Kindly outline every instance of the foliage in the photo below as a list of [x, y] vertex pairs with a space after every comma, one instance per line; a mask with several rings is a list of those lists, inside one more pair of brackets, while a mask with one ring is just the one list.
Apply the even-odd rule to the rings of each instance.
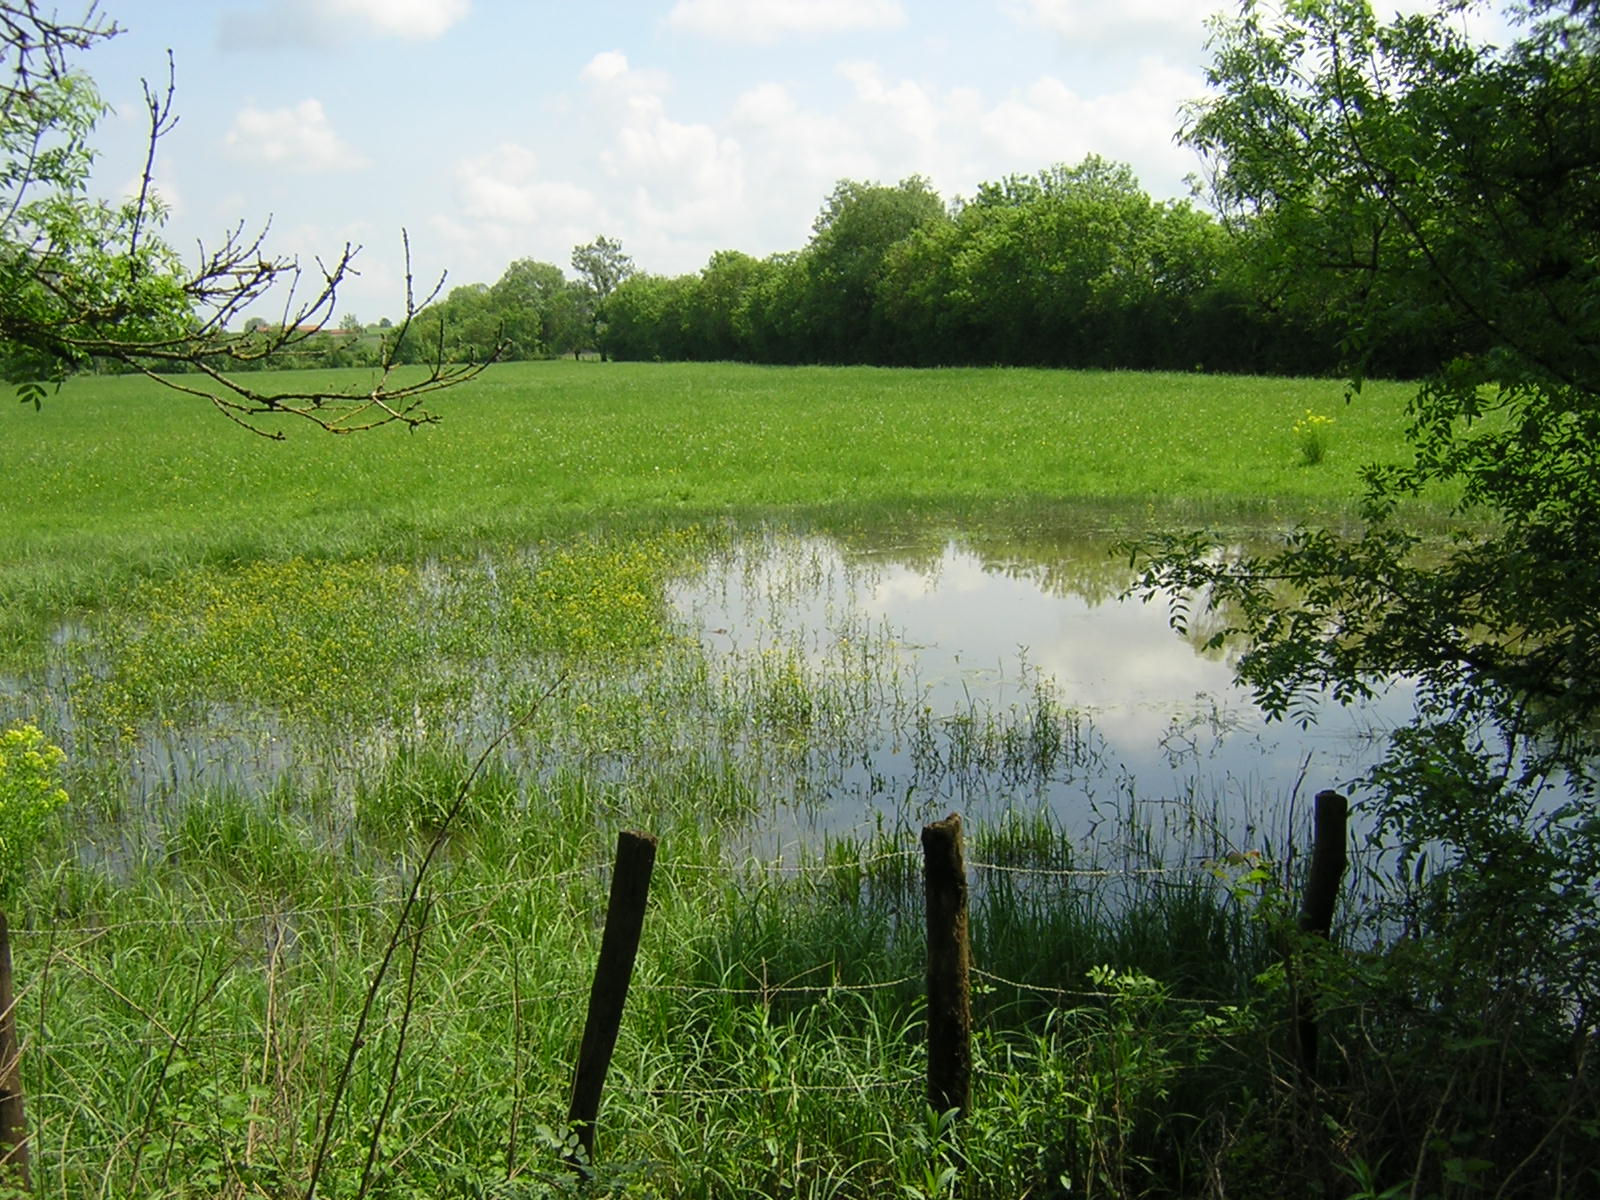
[[[351, 246], [309, 278], [309, 301], [296, 301], [303, 279], [299, 264], [266, 253], [263, 231], [251, 237], [237, 224], [191, 265], [159, 238], [167, 209], [152, 184], [158, 142], [175, 124], [173, 85], [145, 89], [148, 146], [142, 175], [131, 196], [113, 203], [88, 196], [93, 134], [106, 108], [89, 77], [74, 68], [75, 56], [118, 32], [92, 6], [82, 22], [73, 25], [43, 14], [33, 0], [3, 0], [0, 4], [0, 53], [7, 74], [0, 86], [0, 377], [18, 385], [22, 401], [37, 408], [47, 386], [102, 361], [143, 373], [182, 392], [206, 399], [228, 417], [263, 433], [262, 418], [290, 414], [337, 433], [397, 422], [413, 426], [433, 419], [422, 405], [427, 395], [476, 375], [480, 366], [447, 367], [436, 359], [428, 374], [399, 383], [391, 372], [400, 360], [391, 352], [381, 356], [378, 379], [347, 393], [272, 392], [253, 385], [234, 372], [303, 347], [334, 319], [339, 286], [352, 270], [356, 250]], [[228, 327], [270, 294], [286, 295], [284, 324], [236, 336]], [[408, 271], [405, 317], [389, 348], [402, 345], [416, 306]]]
[[49, 742], [36, 726], [21, 722], [0, 733], [0, 909], [7, 906], [19, 886], [21, 875], [48, 820], [69, 798], [60, 784], [65, 752]]
[[[1547, 1050], [1594, 1037], [1593, 961], [1600, 930], [1600, 824], [1594, 806], [1600, 598], [1600, 219], [1600, 9], [1539, 1], [1511, 11], [1518, 33], [1501, 50], [1470, 43], [1456, 18], [1460, 4], [1383, 23], [1359, 0], [1312, 0], [1272, 13], [1252, 3], [1216, 26], [1210, 79], [1217, 93], [1190, 113], [1185, 137], [1209, 157], [1219, 210], [1266, 254], [1266, 271], [1323, 281], [1342, 323], [1356, 392], [1382, 337], [1423, 330], [1452, 351], [1422, 382], [1410, 403], [1406, 461], [1366, 469], [1365, 530], [1351, 541], [1321, 529], [1300, 529], [1278, 553], [1222, 554], [1208, 537], [1169, 539], [1146, 565], [1144, 587], [1203, 593], [1229, 626], [1215, 638], [1248, 638], [1238, 669], [1271, 714], [1302, 716], [1320, 691], [1346, 702], [1403, 678], [1418, 688], [1418, 718], [1392, 738], [1387, 762], [1368, 779], [1381, 832], [1397, 843], [1400, 895], [1389, 921], [1424, 938], [1421, 954], [1400, 946], [1361, 986], [1370, 1012], [1402, 997], [1427, 1015], [1382, 1028], [1379, 1051], [1454, 1069], [1460, 1044], [1524, 1047], [1538, 1067], [1406, 1076], [1406, 1086], [1435, 1107], [1399, 1151], [1418, 1188], [1451, 1189], [1463, 1137], [1505, 1180], [1577, 1173], [1592, 1147], [1566, 1123], [1546, 1138], [1521, 1125], [1520, 1113], [1542, 1104], [1538, 1078], [1583, 1095], [1593, 1084], [1583, 1057]], [[1429, 544], [1402, 518], [1412, 500], [1450, 502], [1461, 529], [1447, 545]], [[1496, 1088], [1521, 1099], [1488, 1111], [1472, 1107]]]
[[589, 345], [599, 347], [603, 357], [607, 352], [604, 335], [607, 325], [607, 305], [609, 299], [621, 284], [635, 274], [635, 266], [632, 258], [624, 252], [620, 242], [602, 235], [589, 243], [574, 247], [570, 261], [580, 280], [579, 287], [589, 328]]
[[[1263, 306], [1248, 293], [1262, 272], [1253, 268], [1222, 223], [1188, 203], [1153, 202], [1126, 166], [1091, 155], [1078, 164], [981, 184], [975, 197], [946, 206], [920, 176], [890, 186], [842, 180], [825, 200], [807, 247], [759, 261], [732, 251], [717, 252], [699, 276], [638, 276], [619, 285], [606, 302], [605, 350], [616, 358], [903, 365], [990, 364], [1315, 372], [1335, 363], [1334, 335], [1319, 301], [1304, 297]], [[1381, 366], [1398, 362], [1386, 344], [1374, 359]]]
[[1318, 414], [1309, 409], [1292, 427], [1291, 433], [1300, 451], [1303, 465], [1312, 466], [1320, 464], [1326, 456], [1328, 441], [1334, 419], [1324, 414]]
[[604, 301], [622, 283], [635, 273], [635, 267], [632, 258], [624, 252], [620, 242], [602, 235], [591, 242], [574, 248], [571, 258], [572, 265], [584, 284], [599, 301]]
[[[1141, 189], [1129, 168], [1091, 156], [1078, 165], [985, 185], [960, 214], [961, 236], [954, 252], [952, 288], [944, 300], [972, 327], [976, 339], [994, 361], [1125, 367], [1148, 365], [1147, 354], [1170, 363], [1160, 348], [1182, 335], [1182, 298], [1211, 285], [1225, 260], [1207, 222], [1195, 223], [1187, 205], [1156, 205]], [[1162, 303], [1174, 304], [1175, 314], [1156, 311]]]

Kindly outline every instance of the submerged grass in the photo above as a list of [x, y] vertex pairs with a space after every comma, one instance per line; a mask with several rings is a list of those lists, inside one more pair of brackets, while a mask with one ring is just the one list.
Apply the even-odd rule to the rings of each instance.
[[[668, 591], [709, 552], [740, 561], [718, 536], [682, 532], [580, 540], [410, 564], [314, 559], [189, 565], [149, 579], [80, 621], [12, 691], [7, 707], [29, 706], [71, 752], [75, 816], [39, 854], [14, 917], [37, 1185], [47, 1196], [275, 1196], [300, 1193], [337, 1094], [322, 1195], [541, 1196], [571, 1191], [561, 1127], [617, 830], [641, 828], [662, 839], [645, 945], [607, 1097], [592, 1191], [661, 1196], [946, 1194], [957, 1173], [972, 1196], [1014, 1196], [1172, 1158], [1155, 1130], [1173, 1127], [1154, 1098], [1203, 1064], [1195, 1023], [1219, 1003], [1248, 1003], [1262, 952], [1236, 900], [1191, 868], [1098, 875], [1094, 849], [1042, 810], [1008, 811], [1006, 798], [1082, 768], [1082, 720], [1039, 687], [1009, 711], [931, 709], [888, 631], [846, 619], [821, 647], [778, 623], [766, 641], [717, 657], [671, 618]], [[963, 1125], [959, 1151], [924, 1111], [921, 890], [915, 835], [927, 802], [955, 777], [970, 798], [992, 788], [1002, 814], [972, 840], [982, 1062], [979, 1117]], [[805, 845], [753, 850], [778, 807], [807, 805], [886, 728], [907, 749], [904, 778], [884, 787], [878, 827]], [[430, 838], [446, 838], [344, 1083], [357, 1016]], [[448, 829], [442, 823], [481, 746], [562, 681], [473, 782]], [[1159, 1047], [1159, 1067], [1104, 1061], [1102, 1033]], [[814, 552], [798, 541], [787, 573], [801, 589]], [[1226, 847], [1205, 837], [1171, 853], [1189, 862]], [[1109, 844], [1129, 845], [1143, 816], [1131, 807]], [[1062, 1128], [1049, 1112], [1070, 1099], [1089, 1115]]]

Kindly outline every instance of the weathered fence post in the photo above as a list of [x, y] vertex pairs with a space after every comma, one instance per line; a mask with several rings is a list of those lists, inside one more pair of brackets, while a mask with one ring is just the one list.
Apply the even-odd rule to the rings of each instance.
[[639, 943], [657, 843], [653, 836], [623, 830], [619, 835], [604, 931], [576, 1067], [567, 1121], [583, 1153], [569, 1155], [569, 1162], [580, 1168], [593, 1161], [596, 1122], [601, 1095], [617, 1037]]
[[959, 816], [953, 813], [945, 819], [925, 826], [922, 831], [927, 925], [928, 1101], [936, 1112], [966, 1111], [969, 1101], [971, 1066], [970, 952], [968, 914], [968, 895]]
[[[1313, 843], [1311, 861], [1304, 888], [1298, 926], [1300, 933], [1326, 939], [1330, 935], [1335, 907], [1347, 863], [1347, 798], [1336, 792], [1326, 789], [1315, 796]], [[1291, 976], [1298, 1066], [1304, 1079], [1314, 1080], [1318, 1053], [1317, 999], [1306, 983], [1303, 970], [1295, 969]]]
[[20, 1072], [20, 1050], [16, 1029], [13, 971], [8, 923], [4, 912], [0, 910], [0, 1184], [11, 1181], [25, 1191], [31, 1190], [23, 1094]]

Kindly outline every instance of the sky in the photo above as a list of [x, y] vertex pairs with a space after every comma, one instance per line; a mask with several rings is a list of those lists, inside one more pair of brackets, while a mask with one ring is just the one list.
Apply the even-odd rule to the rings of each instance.
[[139, 178], [146, 125], [141, 79], [165, 86], [169, 50], [175, 65], [177, 127], [161, 142], [155, 182], [171, 211], [164, 237], [191, 258], [242, 222], [249, 231], [270, 223], [269, 250], [308, 263], [336, 258], [347, 242], [359, 245], [358, 274], [341, 291], [337, 310], [370, 322], [402, 312], [405, 234], [419, 288], [494, 282], [512, 260], [533, 257], [570, 271], [571, 248], [603, 234], [620, 241], [640, 270], [672, 275], [698, 271], [716, 249], [763, 255], [803, 247], [823, 201], [840, 179], [889, 183], [922, 174], [946, 200], [973, 193], [980, 183], [1099, 155], [1129, 164], [1153, 197], [1182, 198], [1200, 161], [1174, 139], [1182, 104], [1204, 95], [1205, 20], [1219, 0], [103, 0], [102, 13], [126, 31], [86, 53], [81, 63], [115, 111], [98, 130], [97, 192], [114, 196]]

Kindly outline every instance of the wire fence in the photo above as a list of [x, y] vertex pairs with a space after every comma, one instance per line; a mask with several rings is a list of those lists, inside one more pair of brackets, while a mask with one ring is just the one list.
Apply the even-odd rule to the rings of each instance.
[[[50, 942], [58, 950], [132, 930], [227, 929], [246, 931], [253, 927], [309, 923], [336, 915], [394, 910], [405, 898], [398, 886], [393, 894], [323, 905], [267, 905], [232, 914], [180, 915], [170, 912], [159, 915], [73, 922], [52, 920], [11, 926], [12, 939], [25, 943]], [[728, 864], [664, 861], [657, 865], [658, 876], [682, 874], [698, 878], [718, 878], [733, 882], [749, 882], [757, 874], [779, 879], [838, 877], [871, 877], [875, 867], [894, 862], [920, 862], [920, 851], [905, 850], [831, 863], [766, 862], [754, 859]], [[973, 873], [1048, 880], [1138, 880], [1177, 877], [1216, 878], [1226, 874], [1227, 865], [1209, 859], [1183, 864], [1135, 867], [1054, 868], [969, 860], [966, 867]], [[527, 875], [501, 883], [472, 885], [427, 892], [431, 903], [441, 905], [471, 897], [499, 899], [518, 891], [552, 886], [584, 877], [600, 885], [609, 880], [610, 862], [596, 862], [547, 874]]]
[[[483, 1037], [506, 1036], [535, 1018], [574, 1029], [599, 990], [578, 953], [543, 954], [536, 980], [522, 984], [513, 964], [498, 995], [467, 987], [461, 996], [446, 982], [414, 998], [409, 982], [400, 1001], [400, 968], [372, 1015], [308, 1004], [316, 974], [297, 942], [322, 925], [359, 915], [377, 931], [387, 925], [413, 973], [425, 939], [438, 937], [449, 965], [503, 960], [512, 936], [499, 924], [502, 905], [527, 895], [564, 895], [575, 904], [592, 904], [617, 875], [612, 862], [591, 861], [496, 882], [423, 890], [427, 927], [404, 933], [402, 879], [390, 894], [299, 906], [256, 903], [233, 913], [147, 914], [25, 925], [11, 930], [16, 944], [22, 1061], [45, 1064], [29, 1074], [50, 1079], [33, 1105], [35, 1155], [60, 1164], [128, 1152], [129, 1140], [79, 1143], [64, 1128], [78, 1119], [57, 1098], [70, 1092], [75, 1071], [103, 1056], [164, 1061], [153, 1086], [160, 1089], [172, 1059], [222, 1054], [213, 1070], [251, 1079], [277, 1071], [312, 1043], [334, 1056], [339, 1046], [391, 1045], [398, 1064], [406, 1039], [487, 1020], [496, 1024]], [[896, 997], [908, 1029], [920, 1029], [934, 968], [873, 973], [841, 959], [841, 950], [816, 963], [788, 964], [768, 981], [765, 961], [733, 961], [717, 981], [676, 978], [645, 965], [625, 987], [641, 1003], [719, 1003], [794, 1010], [835, 997]], [[827, 1078], [813, 1062], [783, 1059], [760, 1081], [679, 1076], [637, 1087], [648, 1101], [722, 1105], [732, 1097], [782, 1094], [827, 1099], [898, 1091], [917, 1097], [935, 1053], [899, 1037], [867, 1048], [868, 1069], [836, 1059], [841, 1077]], [[763, 887], [775, 881], [847, 889], [882, 878], [901, 890], [903, 927], [918, 927], [910, 908], [924, 851], [906, 848], [823, 862], [748, 859], [724, 863], [660, 861], [655, 874], [664, 883], [724, 885], [727, 905], [741, 904], [739, 885]], [[100, 959], [153, 950], [183, 930], [250, 944], [251, 950], [213, 970], [212, 992], [192, 984], [187, 1008], [174, 1017], [121, 991]], [[1031, 880], [1054, 887], [1122, 880], [1141, 883], [1177, 878], [1222, 884], [1237, 865], [1210, 860], [1113, 867], [1044, 865], [978, 859], [965, 863], [964, 883], [981, 890], [986, 879]], [[1102, 986], [1072, 987], [973, 964], [960, 986], [981, 998], [1001, 989], [1051, 1008], [1116, 1004], [1128, 994]], [[104, 992], [105, 1028], [58, 1032], [54, 1014], [66, 992], [88, 988]], [[235, 975], [245, 976], [257, 1003], [231, 1008], [233, 1025], [216, 1016], [209, 995], [236, 985]], [[1175, 1009], [1215, 1010], [1234, 1002], [1217, 996], [1182, 996], [1163, 990], [1159, 1000]], [[979, 1078], [994, 1078], [997, 1069], [979, 1062]], [[795, 1038], [790, 1050], [804, 1058], [804, 1042]], [[1196, 1039], [1225, 1036], [1197, 1028]]]

